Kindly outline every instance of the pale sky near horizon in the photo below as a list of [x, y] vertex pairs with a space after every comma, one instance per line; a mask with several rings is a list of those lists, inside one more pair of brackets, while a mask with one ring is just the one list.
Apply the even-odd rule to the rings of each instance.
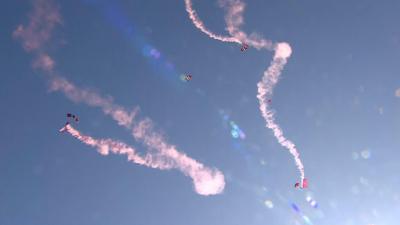
[[[63, 22], [55, 31], [48, 48], [60, 74], [75, 84], [113, 98], [116, 103], [130, 109], [139, 106], [141, 118], [150, 117], [159, 132], [181, 151], [210, 168], [217, 168], [224, 174], [226, 185], [222, 195], [202, 196], [195, 192], [191, 179], [177, 170], [160, 171], [127, 162], [126, 157], [117, 155], [103, 156], [70, 136], [57, 133], [65, 122], [65, 113], [70, 112], [80, 115], [78, 129], [94, 137], [120, 140], [137, 148], [140, 153], [148, 152], [146, 146], [134, 140], [126, 129], [120, 127], [97, 108], [71, 102], [61, 93], [49, 91], [45, 73], [32, 68], [33, 55], [26, 52], [12, 34], [19, 24], [28, 24], [33, 1], [5, 0], [0, 8], [0, 75], [0, 116], [2, 120], [0, 131], [0, 225], [268, 225], [397, 225], [400, 211], [399, 173], [400, 117], [400, 26], [400, 2], [393, 0], [380, 2], [369, 0], [330, 1], [264, 0], [246, 1], [243, 30], [256, 33], [270, 40], [290, 42], [293, 52], [274, 91], [272, 106], [276, 114], [276, 119], [288, 138], [298, 147], [310, 185], [309, 190], [297, 190], [293, 186], [298, 180], [298, 172], [291, 156], [276, 140], [260, 115], [257, 98], [257, 83], [272, 59], [273, 53], [250, 48], [243, 53], [238, 45], [212, 40], [195, 28], [189, 19], [182, 0], [159, 1], [155, 0], [53, 0], [59, 7]], [[193, 0], [193, 5], [206, 26], [215, 33], [225, 34], [224, 13], [214, 0]], [[231, 120], [244, 132], [245, 138], [233, 138]], [[182, 82], [178, 75], [188, 73], [194, 78], [189, 82]], [[318, 209], [314, 208], [305, 200], [308, 195], [318, 202]], [[300, 213], [291, 208], [293, 203], [299, 207]], [[120, 27], [130, 27], [129, 32]]]

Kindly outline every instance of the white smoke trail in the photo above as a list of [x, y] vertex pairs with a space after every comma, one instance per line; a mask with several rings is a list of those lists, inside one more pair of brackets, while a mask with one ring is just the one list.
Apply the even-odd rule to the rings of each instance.
[[217, 35], [212, 32], [205, 27], [204, 24], [197, 15], [196, 11], [193, 9], [191, 0], [185, 0], [186, 10], [188, 13], [190, 18], [195, 26], [201, 31], [211, 38], [217, 40], [224, 42], [228, 42], [241, 44], [241, 41], [233, 37]]
[[61, 128], [60, 132], [67, 132], [74, 137], [83, 143], [89, 146], [96, 148], [101, 155], [109, 155], [110, 151], [115, 154], [127, 155], [128, 161], [132, 161], [134, 163], [141, 165], [147, 166], [152, 168], [165, 169], [170, 169], [174, 167], [170, 162], [163, 160], [158, 159], [150, 154], [146, 154], [145, 157], [142, 157], [137, 154], [135, 149], [129, 146], [122, 142], [109, 139], [96, 139], [92, 137], [82, 134], [77, 130], [69, 124]]
[[273, 89], [279, 80], [280, 75], [282, 70], [284, 66], [287, 62], [287, 58], [290, 56], [291, 52], [290, 46], [286, 43], [279, 43], [276, 50], [273, 61], [271, 63], [270, 67], [265, 71], [261, 81], [258, 82], [258, 93], [257, 98], [258, 98], [262, 115], [266, 121], [266, 127], [270, 128], [273, 132], [275, 137], [282, 146], [288, 149], [293, 156], [297, 167], [299, 171], [301, 176], [301, 180], [303, 180], [305, 176], [304, 171], [304, 167], [299, 157], [299, 153], [294, 144], [283, 135], [283, 132], [279, 125], [275, 121], [274, 114], [272, 110], [270, 110], [268, 106], [267, 99], [271, 98], [273, 93]]
[[33, 65], [34, 68], [40, 69], [45, 72], [50, 83], [50, 90], [63, 92], [66, 97], [75, 102], [82, 102], [88, 105], [101, 108], [104, 114], [111, 116], [121, 126], [130, 129], [135, 139], [142, 142], [151, 149], [156, 150], [154, 154], [147, 154], [145, 158], [136, 155], [134, 149], [120, 142], [105, 139], [97, 140], [88, 136], [82, 135], [69, 124], [60, 131], [67, 131], [72, 135], [84, 143], [97, 148], [101, 154], [107, 155], [110, 150], [115, 153], [123, 154], [127, 154], [129, 160], [142, 165], [160, 169], [167, 169], [176, 168], [192, 178], [195, 190], [198, 194], [205, 195], [212, 195], [221, 193], [225, 186], [224, 175], [218, 169], [211, 169], [182, 153], [177, 150], [175, 146], [168, 144], [158, 133], [153, 130], [153, 122], [149, 119], [138, 121], [134, 120], [137, 113], [137, 109], [129, 111], [122, 107], [115, 104], [111, 97], [104, 98], [95, 92], [85, 89], [80, 89], [61, 76], [54, 70], [55, 62], [45, 51], [45, 45], [50, 39], [53, 30], [57, 24], [61, 23], [61, 16], [57, 7], [53, 4], [51, 0], [34, 0], [34, 9], [30, 16], [30, 21], [27, 26], [19, 25], [13, 33], [14, 38], [20, 39], [25, 50], [35, 54]]
[[180, 169], [184, 174], [189, 176], [193, 179], [196, 192], [203, 195], [210, 195], [222, 193], [225, 185], [224, 176], [219, 170], [206, 168], [204, 165], [189, 157], [185, 154], [178, 151], [175, 146], [168, 144], [160, 134], [154, 131], [154, 126], [152, 121], [148, 119], [133, 121], [137, 113], [137, 109], [129, 112], [124, 108], [113, 103], [112, 98], [104, 98], [94, 92], [76, 87], [64, 78], [60, 78], [54, 77], [51, 81], [51, 90], [55, 91], [59, 91], [65, 94], [70, 99], [75, 102], [82, 102], [91, 106], [100, 107], [104, 113], [109, 115], [121, 125], [131, 130], [132, 134], [135, 139], [144, 143], [147, 147], [156, 151], [160, 157], [167, 161], [171, 161], [177, 166], [173, 167]]
[[49, 80], [50, 90], [62, 92], [67, 98], [76, 103], [82, 103], [86, 104], [90, 106], [97, 107], [101, 108], [104, 114], [110, 116], [121, 126], [128, 128], [130, 128], [136, 115], [139, 109], [137, 108], [129, 112], [124, 107], [114, 104], [112, 97], [109, 96], [105, 98], [101, 96], [97, 93], [88, 89], [83, 89], [77, 87], [66, 79], [60, 76], [52, 75]]
[[59, 13], [58, 7], [53, 4], [47, 0], [34, 0], [34, 6], [33, 11], [29, 15], [29, 22], [27, 26], [19, 25], [13, 33], [13, 37], [18, 38], [22, 40], [23, 47], [27, 52], [36, 51], [41, 51], [46, 43], [51, 39], [52, 31], [59, 23], [60, 25], [62, 21], [61, 16]]
[[[134, 149], [122, 142], [109, 139], [95, 139], [89, 136], [83, 135], [77, 130], [68, 124], [59, 131], [61, 132], [66, 131], [86, 145], [97, 148], [99, 153], [103, 155], [108, 155], [110, 151], [116, 154], [127, 154], [128, 160], [140, 165], [142, 165], [163, 170], [175, 168], [179, 170], [186, 175], [191, 177], [195, 185], [195, 189], [199, 194], [206, 195], [216, 194], [222, 192], [224, 185], [215, 181], [224, 181], [223, 174], [218, 171], [214, 171], [205, 167], [201, 164], [183, 154], [178, 152], [174, 149], [168, 149], [162, 148], [164, 151], [157, 154], [146, 154], [144, 158], [138, 155]], [[166, 156], [168, 156], [170, 160], [166, 160]]]
[[225, 16], [225, 20], [227, 25], [226, 29], [231, 36], [259, 50], [262, 49], [266, 49], [271, 51], [275, 49], [272, 41], [265, 39], [261, 38], [258, 34], [254, 33], [250, 35], [248, 35], [240, 29], [240, 26], [244, 24], [243, 11], [244, 13], [245, 5], [241, 0], [219, 0], [219, 5], [228, 11]]
[[[304, 167], [299, 157], [298, 151], [295, 145], [283, 135], [283, 132], [279, 125], [275, 122], [274, 113], [269, 108], [266, 100], [272, 98], [273, 90], [278, 81], [282, 71], [286, 63], [292, 52], [290, 45], [287, 43], [280, 43], [274, 44], [269, 40], [260, 37], [256, 34], [248, 35], [239, 28], [244, 23], [243, 14], [246, 5], [241, 0], [219, 0], [219, 5], [228, 11], [225, 16], [225, 20], [227, 25], [226, 29], [231, 36], [230, 39], [237, 40], [241, 43], [245, 43], [258, 49], [274, 50], [275, 54], [271, 64], [264, 73], [261, 81], [257, 84], [258, 88], [258, 93], [257, 97], [259, 101], [261, 113], [266, 122], [266, 127], [270, 128], [278, 141], [283, 147], [287, 148], [294, 158], [297, 167], [300, 173], [301, 181], [305, 178]], [[186, 10], [195, 26], [211, 38], [219, 40], [213, 33], [206, 28], [193, 9], [191, 0], [185, 0]], [[225, 41], [229, 37], [224, 37]]]

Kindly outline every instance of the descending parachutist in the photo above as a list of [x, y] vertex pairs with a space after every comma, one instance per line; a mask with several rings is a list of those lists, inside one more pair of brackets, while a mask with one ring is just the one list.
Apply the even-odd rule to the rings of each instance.
[[184, 81], [188, 82], [189, 81], [192, 79], [192, 75], [190, 74], [184, 74], [182, 75], [181, 76], [181, 80]]
[[247, 45], [249, 44], [243, 43], [242, 42], [241, 50], [242, 52], [248, 49], [249, 46]]
[[308, 188], [308, 181], [305, 177], [300, 184], [298, 181], [295, 185], [295, 188], [299, 188], [303, 189]]
[[72, 118], [75, 122], [79, 122], [79, 120], [78, 116], [75, 115], [70, 113], [67, 113], [67, 119]]
[[70, 121], [72, 118], [72, 121], [77, 122], [79, 122], [79, 120], [78, 116], [75, 115], [71, 113], [67, 113], [66, 115], [67, 119], [67, 121], [64, 126], [64, 127], [59, 130], [60, 133], [61, 131], [61, 133], [66, 131], [67, 127], [70, 125]]

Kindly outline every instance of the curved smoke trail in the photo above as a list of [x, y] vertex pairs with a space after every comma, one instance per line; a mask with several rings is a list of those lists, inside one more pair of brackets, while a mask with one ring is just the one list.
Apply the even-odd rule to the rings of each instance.
[[[304, 167], [299, 157], [298, 151], [295, 145], [283, 135], [283, 132], [279, 125], [275, 122], [274, 113], [269, 107], [267, 100], [271, 98], [273, 94], [273, 90], [278, 81], [282, 71], [286, 63], [292, 52], [290, 45], [285, 42], [274, 44], [269, 40], [259, 37], [259, 35], [255, 34], [248, 35], [239, 28], [244, 23], [243, 14], [245, 8], [245, 4], [239, 0], [219, 0], [219, 5], [226, 10], [225, 20], [227, 25], [226, 29], [231, 36], [227, 37], [220, 36], [213, 33], [206, 28], [203, 23], [197, 15], [195, 10], [193, 9], [191, 0], [185, 0], [186, 11], [189, 13], [189, 16], [195, 26], [208, 36], [211, 38], [225, 42], [245, 43], [258, 49], [265, 49], [275, 51], [274, 58], [270, 65], [264, 73], [262, 79], [257, 85], [258, 89], [258, 93], [257, 97], [259, 101], [261, 113], [266, 122], [266, 127], [270, 128], [278, 141], [283, 147], [287, 148], [294, 158], [297, 167], [300, 173], [301, 181], [305, 178]], [[229, 40], [237, 40], [235, 41], [227, 41]]]
[[222, 192], [224, 186], [220, 183], [214, 181], [224, 181], [223, 174], [218, 171], [215, 171], [205, 167], [200, 163], [181, 153], [173, 149], [164, 149], [156, 154], [151, 154], [147, 153], [144, 158], [137, 154], [135, 149], [122, 142], [109, 139], [96, 139], [87, 135], [83, 135], [77, 130], [68, 124], [59, 131], [61, 132], [66, 131], [71, 135], [85, 144], [98, 149], [98, 152], [103, 155], [107, 155], [111, 152], [115, 154], [127, 155], [128, 161], [132, 161], [133, 163], [163, 170], [167, 170], [175, 168], [179, 170], [186, 175], [192, 178], [193, 182], [195, 185], [195, 189], [199, 194], [206, 195], [214, 194]]
[[245, 4], [239, 0], [219, 0], [219, 5], [228, 11], [225, 16], [225, 20], [227, 25], [226, 29], [231, 36], [259, 50], [262, 49], [266, 49], [272, 51], [274, 50], [274, 44], [269, 40], [260, 37], [258, 34], [254, 33], [248, 35], [240, 29], [240, 26], [244, 24], [244, 20], [243, 15], [242, 17], [245, 8]]
[[241, 44], [240, 40], [233, 37], [225, 36], [223, 36], [215, 34], [206, 28], [204, 24], [197, 15], [196, 11], [193, 9], [191, 0], [185, 0], [186, 10], [188, 13], [190, 18], [196, 27], [204, 33], [211, 38], [224, 42], [228, 42]]
[[68, 98], [73, 101], [78, 103], [80, 102], [95, 107], [101, 108], [104, 114], [111, 116], [118, 124], [130, 130], [133, 137], [144, 144], [149, 148], [154, 150], [167, 161], [172, 161], [176, 166], [173, 168], [178, 168], [186, 175], [190, 176], [193, 180], [196, 192], [203, 195], [210, 195], [222, 193], [225, 185], [224, 176], [218, 169], [209, 169], [202, 164], [182, 153], [177, 150], [176, 147], [166, 142], [162, 135], [153, 130], [154, 125], [151, 119], [147, 118], [143, 120], [134, 120], [137, 114], [138, 109], [135, 109], [131, 112], [122, 107], [115, 104], [111, 98], [105, 98], [89, 90], [78, 88], [64, 78], [54, 76], [50, 81], [50, 89], [54, 91], [60, 91]]
[[257, 98], [258, 98], [262, 115], [266, 121], [266, 127], [270, 128], [273, 132], [275, 137], [282, 146], [288, 149], [293, 156], [297, 167], [299, 171], [301, 176], [301, 180], [305, 179], [304, 168], [302, 163], [297, 149], [294, 143], [286, 138], [283, 134], [283, 132], [279, 125], [275, 121], [274, 114], [272, 110], [270, 110], [268, 106], [267, 99], [271, 98], [273, 94], [273, 89], [279, 80], [280, 75], [283, 68], [287, 62], [287, 58], [290, 57], [291, 51], [290, 46], [286, 43], [279, 43], [276, 48], [275, 54], [270, 66], [264, 73], [262, 80], [258, 82], [258, 93]]
[[221, 193], [224, 189], [225, 185], [224, 175], [219, 170], [209, 168], [200, 163], [177, 150], [176, 147], [166, 142], [162, 136], [153, 129], [153, 122], [149, 119], [134, 121], [138, 110], [128, 111], [123, 107], [114, 103], [111, 97], [103, 97], [96, 93], [86, 89], [82, 89], [77, 87], [66, 79], [58, 75], [54, 68], [56, 63], [46, 52], [46, 44], [51, 39], [52, 31], [62, 21], [58, 8], [52, 4], [52, 0], [34, 0], [34, 6], [33, 11], [29, 16], [30, 20], [27, 26], [19, 25], [13, 33], [13, 37], [21, 40], [23, 46], [26, 51], [34, 53], [33, 67], [42, 70], [47, 76], [52, 91], [61, 91], [66, 97], [75, 102], [81, 102], [91, 106], [101, 108], [104, 114], [111, 116], [119, 125], [131, 130], [133, 137], [137, 140], [142, 142], [149, 148], [153, 150], [143, 158], [136, 154], [134, 149], [121, 142], [105, 139], [97, 140], [91, 137], [82, 135], [70, 125], [63, 128], [62, 131], [66, 131], [84, 143], [93, 147], [96, 147], [101, 154], [106, 155], [111, 151], [115, 153], [128, 155], [128, 160], [132, 161], [138, 164], [154, 168], [163, 169], [169, 169], [176, 168], [192, 178], [195, 190], [198, 194], [205, 195], [212, 195]]

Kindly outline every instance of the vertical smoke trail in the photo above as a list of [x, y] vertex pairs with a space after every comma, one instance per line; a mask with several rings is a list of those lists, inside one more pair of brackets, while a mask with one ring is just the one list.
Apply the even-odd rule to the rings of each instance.
[[[275, 122], [274, 113], [268, 108], [267, 99], [271, 98], [273, 94], [273, 90], [278, 81], [282, 71], [286, 63], [292, 52], [290, 45], [287, 43], [281, 43], [273, 44], [270, 40], [264, 39], [255, 34], [248, 35], [239, 28], [244, 23], [243, 14], [245, 8], [245, 4], [239, 0], [219, 0], [219, 5], [228, 11], [225, 16], [225, 20], [227, 25], [226, 29], [231, 36], [230, 38], [234, 40], [239, 40], [235, 43], [245, 43], [258, 49], [274, 50], [275, 54], [273, 60], [270, 65], [264, 73], [261, 81], [257, 83], [258, 93], [257, 97], [259, 101], [261, 113], [266, 122], [266, 127], [270, 128], [273, 132], [275, 137], [282, 146], [288, 149], [293, 156], [297, 167], [300, 173], [301, 181], [305, 178], [304, 167], [299, 157], [299, 154], [294, 143], [287, 139], [283, 134], [283, 132], [279, 125]], [[195, 26], [212, 38], [219, 40], [211, 31], [207, 30], [202, 22], [198, 17], [196, 13], [193, 9], [191, 0], [185, 0], [186, 10]], [[228, 37], [224, 37], [223, 41], [229, 39]]]
[[297, 150], [295, 145], [283, 135], [283, 132], [279, 125], [275, 122], [274, 113], [270, 110], [268, 106], [267, 99], [271, 98], [273, 94], [273, 89], [279, 80], [281, 73], [283, 68], [287, 62], [287, 58], [291, 56], [291, 50], [290, 46], [286, 43], [279, 43], [277, 45], [274, 57], [269, 68], [265, 71], [261, 81], [258, 82], [258, 93], [257, 98], [258, 98], [262, 115], [266, 121], [266, 127], [270, 128], [273, 132], [275, 137], [282, 146], [288, 149], [293, 156], [297, 167], [299, 171], [301, 176], [301, 180], [303, 180], [305, 176], [304, 171], [304, 167], [299, 157], [299, 154]]
[[97, 140], [88, 136], [81, 135], [78, 131], [68, 125], [59, 131], [66, 131], [84, 143], [93, 147], [96, 147], [101, 154], [107, 155], [110, 150], [115, 153], [123, 154], [127, 154], [130, 161], [153, 168], [166, 169], [176, 168], [192, 178], [195, 190], [198, 194], [205, 195], [212, 195], [221, 193], [225, 186], [224, 175], [218, 169], [211, 169], [182, 153], [177, 150], [175, 146], [168, 144], [158, 133], [153, 130], [153, 122], [149, 119], [138, 121], [134, 120], [138, 110], [128, 111], [122, 107], [115, 104], [111, 97], [104, 98], [92, 91], [85, 89], [81, 89], [77, 87], [64, 78], [58, 75], [54, 68], [56, 62], [45, 52], [45, 46], [51, 37], [52, 31], [56, 25], [61, 23], [61, 16], [57, 7], [53, 4], [51, 0], [34, 0], [34, 11], [29, 15], [30, 21], [27, 26], [19, 25], [13, 33], [13, 37], [21, 40], [24, 49], [28, 52], [33, 52], [35, 55], [33, 63], [33, 67], [37, 69], [41, 69], [47, 76], [52, 91], [59, 91], [65, 94], [66, 97], [75, 102], [82, 102], [90, 106], [101, 108], [104, 114], [111, 116], [118, 124], [131, 130], [135, 139], [141, 141], [151, 149], [156, 150], [155, 153], [147, 154], [145, 158], [140, 157], [135, 153], [134, 149], [122, 143], [108, 139]]

